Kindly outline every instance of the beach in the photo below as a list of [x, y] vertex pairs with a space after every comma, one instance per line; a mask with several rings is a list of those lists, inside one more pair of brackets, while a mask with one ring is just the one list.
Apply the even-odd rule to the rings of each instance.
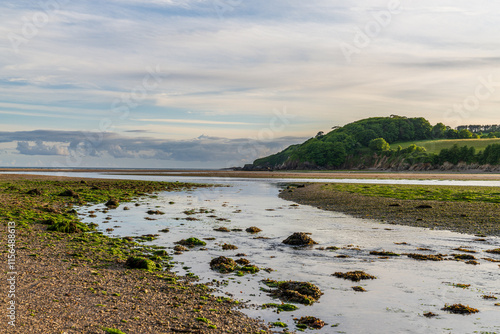
[[[126, 237], [112, 237], [113, 232], [103, 233], [102, 227], [120, 227], [100, 224], [101, 233], [85, 233], [86, 224], [80, 225], [72, 209], [78, 208], [80, 217], [91, 223], [94, 212], [101, 219], [123, 216], [122, 212], [134, 212], [134, 208], [141, 208], [147, 203], [151, 208], [161, 191], [177, 195], [177, 201], [191, 204], [192, 191], [210, 190], [213, 185], [173, 182], [114, 180], [59, 176], [2, 174], [0, 180], [1, 216], [6, 229], [9, 221], [15, 221], [16, 255], [16, 326], [14, 330], [4, 321], [0, 330], [16, 333], [102, 333], [107, 329], [116, 329], [126, 333], [265, 333], [284, 332], [248, 315], [243, 308], [250, 306], [233, 296], [235, 291], [225, 297], [212, 293], [228, 284], [218, 280], [201, 284], [196, 277], [196, 269], [184, 275], [171, 272], [172, 256], [193, 264], [196, 257], [207, 259], [207, 254], [190, 252], [182, 255], [173, 255], [170, 249], [142, 242], [154, 240], [153, 235]], [[291, 175], [289, 185], [280, 190], [279, 197], [291, 204], [272, 207], [261, 206], [265, 220], [280, 218], [279, 211], [287, 210], [290, 217], [302, 217], [308, 210], [301, 214], [295, 203], [364, 219], [371, 222], [371, 228], [390, 233], [400, 225], [437, 230], [447, 230], [476, 236], [469, 242], [499, 235], [498, 203], [490, 202], [488, 197], [465, 201], [459, 200], [443, 200], [401, 199], [382, 196], [376, 192], [382, 186], [294, 182], [298, 178], [306, 174], [324, 178], [324, 173], [291, 173], [258, 172], [254, 173], [197, 171], [195, 176], [223, 178], [284, 178]], [[417, 191], [426, 194], [437, 189], [446, 195], [464, 192], [489, 195], [495, 200], [494, 187], [449, 187], [460, 190], [450, 192], [447, 187], [436, 186], [398, 185], [411, 194]], [[129, 257], [152, 258], [157, 265], [157, 269], [151, 270], [132, 269], [126, 265]], [[355, 261], [359, 255], [359, 246], [347, 245], [349, 238], [358, 238], [346, 231], [346, 245], [341, 248]], [[274, 242], [273, 232], [269, 225], [267, 234], [252, 238], [264, 245]], [[188, 221], [204, 220], [208, 214], [186, 213]], [[261, 253], [255, 262], [265, 263], [265, 258], [279, 257], [279, 253]], [[172, 231], [161, 240], [175, 241], [180, 232]], [[225, 237], [216, 237], [221, 240], [236, 240], [236, 228]], [[200, 197], [200, 203], [215, 202], [216, 195]], [[236, 222], [240, 206], [229, 206], [227, 212], [232, 212]], [[102, 206], [108, 199], [117, 199], [117, 208]], [[59, 220], [65, 231], [49, 231]], [[315, 251], [321, 252], [332, 240], [326, 239]], [[286, 264], [279, 262], [281, 266], [275, 275], [282, 275]], [[354, 173], [356, 178], [369, 177], [370, 173]], [[472, 175], [472, 180], [484, 180], [483, 175]], [[230, 219], [220, 217], [219, 227], [225, 220], [231, 226]], [[125, 220], [134, 220], [136, 216], [125, 214]], [[144, 171], [128, 171], [126, 175], [135, 175]], [[443, 177], [439, 174], [428, 174], [431, 179]], [[7, 245], [7, 235], [2, 233], [3, 243]], [[244, 243], [248, 237], [242, 236], [237, 239]], [[423, 178], [422, 174], [415, 174], [412, 179]], [[319, 230], [311, 237], [320, 239]], [[249, 210], [250, 220], [254, 219], [254, 212]], [[379, 178], [392, 176], [384, 172]], [[337, 264], [350, 267], [350, 262]], [[184, 223], [180, 223], [179, 228], [185, 229]], [[165, 173], [154, 172], [161, 177]], [[266, 226], [261, 219], [261, 228]], [[101, 209], [94, 209], [97, 203]]]
[[[79, 198], [61, 196], [51, 202], [48, 198], [49, 193], [71, 188], [80, 193], [82, 188], [103, 188], [116, 186], [117, 181], [25, 175], [0, 175], [0, 179], [3, 229], [7, 229], [8, 221], [18, 221], [15, 226], [16, 253], [15, 264], [15, 298], [7, 298], [6, 292], [3, 296], [5, 306], [12, 300], [16, 301], [15, 326], [10, 325], [7, 321], [0, 322], [0, 333], [104, 333], [103, 328], [116, 328], [128, 333], [268, 333], [268, 327], [236, 310], [242, 305], [230, 298], [222, 298], [211, 295], [211, 287], [204, 284], [197, 284], [192, 277], [179, 277], [167, 271], [149, 271], [126, 268], [124, 254], [133, 250], [136, 255], [149, 254], [152, 250], [134, 243], [125, 243], [121, 240], [98, 236], [86, 237], [80, 233], [50, 232], [46, 224], [36, 223], [37, 213], [42, 215], [42, 208], [51, 208], [54, 217], [62, 215], [76, 204], [84, 204]], [[165, 187], [154, 187], [140, 182], [127, 187], [127, 191], [151, 192], [160, 190]], [[26, 191], [38, 189], [41, 195], [27, 195]], [[4, 283], [8, 277], [6, 271], [2, 270], [1, 279]], [[2, 232], [2, 244], [7, 245], [7, 234]], [[33, 208], [35, 216], [25, 213]]]

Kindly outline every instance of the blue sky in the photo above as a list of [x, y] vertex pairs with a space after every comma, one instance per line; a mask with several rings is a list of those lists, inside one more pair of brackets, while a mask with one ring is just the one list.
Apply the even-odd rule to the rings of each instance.
[[47, 0], [43, 1], [3, 1], [0, 7], [0, 166], [123, 167], [204, 167], [217, 168], [243, 164], [330, 129], [365, 117], [390, 115], [423, 116], [433, 123], [442, 122], [449, 125], [499, 123], [500, 97], [500, 4], [483, 1], [372, 0], [368, 1], [228, 0], [128, 0], [88, 1]]

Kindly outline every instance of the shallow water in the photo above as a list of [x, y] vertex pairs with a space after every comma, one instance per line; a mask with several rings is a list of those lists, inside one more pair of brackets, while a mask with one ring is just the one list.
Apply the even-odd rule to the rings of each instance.
[[[308, 281], [317, 285], [325, 294], [312, 306], [299, 305], [298, 311], [277, 313], [255, 307], [243, 311], [249, 315], [262, 318], [265, 322], [284, 321], [291, 330], [295, 328], [293, 318], [309, 315], [319, 317], [328, 324], [316, 333], [473, 333], [500, 332], [500, 307], [493, 305], [500, 300], [485, 300], [481, 296], [494, 294], [500, 298], [499, 265], [482, 259], [486, 257], [500, 260], [500, 256], [482, 251], [500, 247], [500, 238], [489, 237], [484, 241], [476, 241], [476, 236], [404, 226], [383, 224], [372, 220], [355, 218], [339, 213], [322, 211], [308, 206], [290, 206], [294, 203], [279, 199], [280, 180], [191, 178], [147, 176], [112, 176], [120, 179], [177, 180], [189, 182], [224, 183], [232, 186], [159, 194], [157, 198], [145, 198], [137, 201], [142, 205], [125, 204], [105, 214], [97, 212], [98, 218], [82, 217], [84, 222], [98, 222], [101, 229], [114, 228], [108, 235], [121, 236], [133, 236], [159, 233], [161, 237], [151, 243], [172, 248], [175, 241], [191, 237], [205, 238], [214, 237], [216, 241], [207, 241], [207, 250], [193, 250], [173, 257], [178, 263], [172, 270], [185, 275], [184, 267], [200, 277], [200, 282], [209, 282], [215, 279], [228, 281], [220, 292], [254, 304], [277, 302], [260, 290], [264, 285], [259, 281], [264, 279]], [[245, 253], [250, 261], [261, 268], [273, 268], [271, 274], [261, 270], [258, 274], [239, 277], [232, 274], [221, 275], [209, 269], [209, 263], [212, 258], [222, 255], [233, 257], [238, 253]], [[458, 247], [473, 249], [481, 265], [471, 265], [461, 261], [417, 261], [404, 256], [387, 259], [381, 259], [368, 253], [373, 250], [384, 250], [399, 253], [445, 254], [464, 253], [451, 250]], [[311, 247], [297, 249], [281, 243], [288, 236], [298, 231], [311, 233], [311, 237], [320, 244]], [[353, 282], [331, 276], [334, 272], [361, 270], [378, 277], [374, 280]], [[480, 309], [480, 313], [469, 315], [449, 314], [441, 310], [444, 305], [459, 303]], [[183, 211], [200, 208], [215, 209], [214, 215], [231, 221], [219, 221], [204, 214], [191, 215], [200, 221], [187, 221]], [[256, 226], [264, 230], [257, 235], [243, 232], [249, 226]], [[238, 246], [238, 250], [224, 251], [220, 247], [224, 242]], [[159, 216], [149, 216], [146, 211], [157, 208], [167, 214]], [[213, 231], [220, 226], [243, 231], [226, 233]], [[104, 207], [99, 205], [80, 209], [81, 214]], [[437, 313], [439, 317], [427, 319], [422, 314], [429, 311]], [[362, 285], [368, 292], [354, 292], [351, 286]], [[453, 287], [452, 283], [472, 284], [468, 289]], [[341, 247], [338, 251], [317, 250], [329, 246]], [[169, 234], [157, 232], [164, 228], [170, 228]], [[347, 245], [359, 246], [360, 250], [353, 249]], [[111, 222], [103, 219], [107, 216], [112, 216]], [[418, 247], [432, 249], [421, 252]], [[121, 209], [126, 205], [130, 207], [128, 211]], [[258, 235], [269, 239], [255, 239]], [[149, 222], [145, 217], [157, 219]], [[337, 258], [342, 254], [349, 258]], [[296, 180], [285, 180], [289, 182], [301, 182]], [[339, 180], [321, 180], [330, 182]], [[403, 242], [407, 245], [396, 245]]]

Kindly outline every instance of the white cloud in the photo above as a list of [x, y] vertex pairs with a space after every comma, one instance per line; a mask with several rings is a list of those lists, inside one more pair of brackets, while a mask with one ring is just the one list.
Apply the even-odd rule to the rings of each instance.
[[67, 156], [69, 153], [67, 147], [56, 145], [51, 145], [53, 146], [48, 145], [41, 141], [36, 141], [34, 146], [27, 142], [21, 142], [21, 141], [17, 143], [17, 149], [20, 154], [25, 155], [39, 155], [62, 156]]

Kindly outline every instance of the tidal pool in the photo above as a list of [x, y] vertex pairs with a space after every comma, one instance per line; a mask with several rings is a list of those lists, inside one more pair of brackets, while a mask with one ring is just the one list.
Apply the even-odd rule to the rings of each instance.
[[[293, 319], [303, 316], [316, 316], [328, 324], [316, 333], [500, 333], [500, 306], [495, 306], [500, 300], [484, 299], [482, 295], [492, 295], [500, 298], [500, 263], [488, 261], [483, 258], [500, 260], [500, 255], [487, 253], [483, 251], [500, 247], [500, 238], [494, 237], [481, 238], [471, 235], [386, 224], [374, 220], [354, 218], [344, 214], [324, 211], [308, 206], [297, 206], [278, 197], [283, 180], [184, 178], [137, 176], [112, 176], [118, 178], [214, 183], [222, 183], [229, 186], [198, 189], [182, 192], [167, 192], [140, 199], [137, 206], [132, 203], [124, 203], [117, 209], [106, 213], [96, 212], [97, 217], [89, 218], [87, 212], [104, 209], [103, 204], [79, 209], [83, 222], [97, 222], [101, 231], [112, 236], [138, 236], [146, 234], [159, 234], [159, 238], [149, 244], [165, 246], [173, 253], [174, 242], [191, 237], [216, 239], [207, 241], [206, 250], [194, 249], [173, 257], [176, 264], [172, 270], [181, 274], [191, 272], [198, 276], [201, 283], [215, 280], [227, 282], [218, 292], [251, 304], [243, 312], [268, 322], [281, 321], [288, 324], [290, 332], [296, 329]], [[260, 280], [266, 279], [304, 281], [317, 285], [324, 293], [316, 304], [310, 306], [300, 305], [297, 311], [276, 313], [271, 309], [261, 309], [258, 305], [281, 302], [268, 296], [261, 288], [267, 288]], [[209, 264], [211, 259], [218, 256], [237, 258], [237, 253], [244, 253], [251, 263], [261, 268], [272, 268], [271, 272], [262, 271], [240, 277], [233, 274], [220, 274], [211, 270]], [[464, 261], [448, 260], [436, 262], [415, 260], [403, 255], [383, 259], [368, 253], [383, 250], [397, 253], [444, 254], [451, 260], [453, 254], [471, 254], [478, 260], [478, 265], [468, 264]], [[318, 244], [310, 247], [298, 248], [283, 244], [282, 240], [295, 232], [308, 232]], [[353, 282], [331, 276], [336, 272], [342, 272], [362, 270], [378, 278], [373, 280]], [[451, 314], [441, 310], [445, 305], [459, 303], [479, 309], [479, 313], [468, 315]], [[244, 231], [251, 226], [259, 227], [263, 231], [255, 235]], [[185, 211], [202, 208], [211, 212], [186, 215]], [[237, 250], [221, 250], [224, 243], [236, 245]], [[148, 215], [147, 210], [161, 210], [165, 215]], [[219, 227], [242, 231], [220, 232], [213, 230]], [[353, 292], [352, 286], [362, 286], [367, 292]], [[432, 311], [437, 317], [427, 318], [422, 315]], [[452, 284], [470, 284], [469, 288], [459, 288]], [[460, 247], [476, 253], [452, 250]], [[339, 250], [321, 250], [334, 245]], [[170, 229], [168, 233], [157, 232], [166, 228]], [[298, 180], [286, 180], [294, 184]], [[122, 210], [125, 205], [131, 210]], [[107, 228], [115, 229], [106, 233]]]

